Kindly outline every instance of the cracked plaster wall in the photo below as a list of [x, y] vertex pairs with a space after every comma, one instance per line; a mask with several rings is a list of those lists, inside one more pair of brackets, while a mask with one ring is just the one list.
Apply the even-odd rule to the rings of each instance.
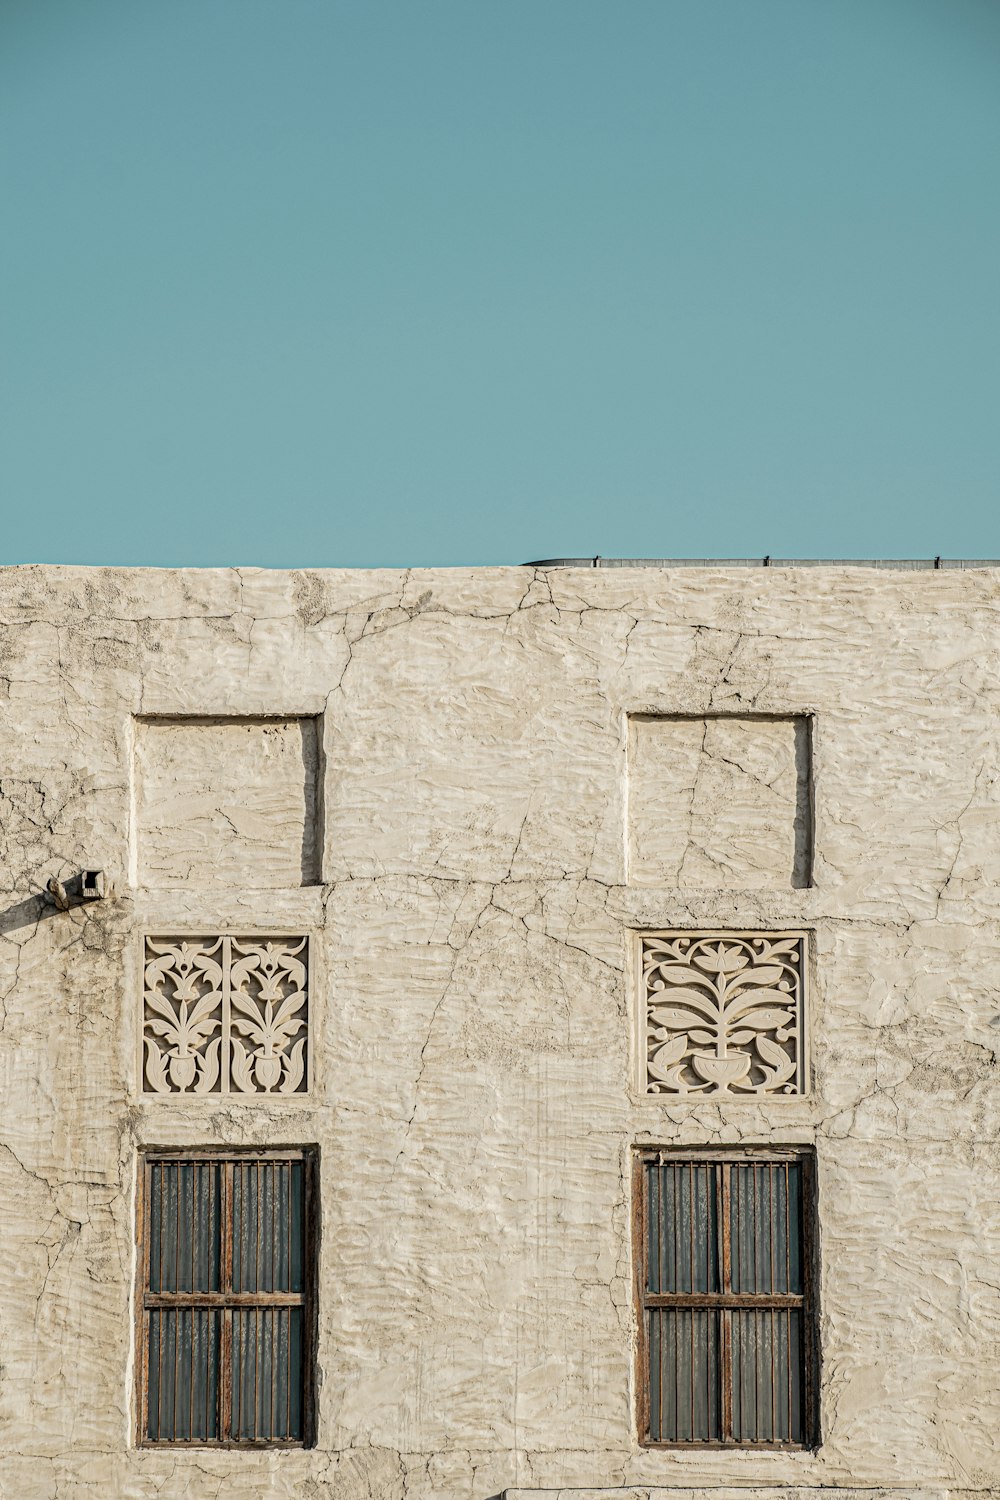
[[811, 823], [808, 719], [725, 713], [713, 716], [671, 717], [629, 716], [626, 815], [627, 825], [627, 880], [638, 884], [739, 889], [779, 889], [810, 884]]
[[184, 721], [168, 718], [140, 719], [135, 723], [133, 762], [135, 798], [135, 884], [152, 888], [215, 884], [286, 887], [316, 882], [318, 875], [317, 719], [249, 719], [235, 717]]
[[[1000, 937], [1000, 576], [994, 571], [895, 573], [856, 569], [318, 572], [24, 568], [0, 572], [0, 1100], [0, 1493], [8, 1500], [297, 1497], [322, 1500], [484, 1500], [492, 1496], [786, 1497], [1000, 1493], [1000, 1102], [996, 1062]], [[641, 1142], [815, 1142], [819, 1168], [823, 1443], [816, 1453], [643, 1452], [632, 1429], [628, 1149]], [[135, 1160], [141, 1145], [309, 1143], [322, 1149], [319, 1438], [313, 1451], [254, 1453], [136, 1449], [132, 1441], [131, 1370]], [[814, 885], [723, 889], [706, 884], [625, 882], [625, 716], [736, 714], [813, 716]], [[802, 1100], [683, 1104], [637, 1095], [628, 933], [637, 928], [720, 926], [813, 931], [812, 1092]], [[323, 883], [301, 884], [297, 849], [284, 886], [202, 864], [182, 887], [131, 883], [137, 715], [322, 716]], [[311, 1095], [285, 1099], [149, 1098], [137, 1093], [138, 936], [181, 929], [310, 931], [318, 958]], [[117, 896], [60, 913], [39, 892], [82, 866], [107, 869]]]

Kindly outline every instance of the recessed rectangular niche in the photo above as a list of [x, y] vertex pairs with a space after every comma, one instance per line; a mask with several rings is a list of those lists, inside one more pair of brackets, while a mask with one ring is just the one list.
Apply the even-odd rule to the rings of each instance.
[[629, 881], [641, 885], [727, 889], [784, 889], [811, 885], [812, 843], [810, 724], [807, 716], [723, 715], [631, 715], [628, 724], [627, 860]]
[[135, 823], [137, 882], [158, 889], [208, 885], [235, 888], [285, 888], [319, 882], [321, 857], [320, 722], [314, 717], [163, 717], [135, 721]]

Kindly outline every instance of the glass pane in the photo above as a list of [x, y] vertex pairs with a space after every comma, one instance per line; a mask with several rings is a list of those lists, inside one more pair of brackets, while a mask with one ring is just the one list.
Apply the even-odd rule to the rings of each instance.
[[151, 1309], [148, 1315], [147, 1357], [148, 1361], [148, 1409], [147, 1438], [152, 1441], [177, 1442], [212, 1442], [218, 1439], [219, 1376], [221, 1313], [216, 1309], [159, 1309]]
[[238, 1161], [234, 1168], [233, 1207], [233, 1288], [237, 1291], [302, 1291], [304, 1286], [304, 1164], [299, 1161]]
[[150, 1269], [149, 1290], [156, 1292], [218, 1291], [220, 1283], [221, 1198], [222, 1167], [218, 1162], [153, 1162], [150, 1174]]
[[302, 1308], [254, 1308], [233, 1311], [232, 1384], [232, 1438], [242, 1442], [286, 1440], [301, 1441], [303, 1437], [302, 1404]]
[[717, 1164], [678, 1161], [665, 1164], [647, 1163], [648, 1245], [647, 1285], [653, 1293], [686, 1292], [714, 1292], [720, 1290], [718, 1266], [718, 1241]]
[[802, 1293], [801, 1163], [790, 1161], [735, 1164], [730, 1169], [730, 1239], [732, 1291], [743, 1293]]
[[654, 1308], [649, 1311], [650, 1405], [650, 1440], [655, 1441], [700, 1442], [720, 1440], [720, 1313], [705, 1309]]
[[803, 1370], [801, 1327], [802, 1313], [797, 1309], [742, 1309], [732, 1314], [733, 1425], [734, 1439], [743, 1442], [803, 1442]]

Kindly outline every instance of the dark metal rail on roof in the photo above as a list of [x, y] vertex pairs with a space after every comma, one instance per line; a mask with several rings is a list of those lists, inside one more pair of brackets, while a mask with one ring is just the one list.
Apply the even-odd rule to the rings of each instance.
[[842, 568], [864, 568], [907, 571], [938, 570], [963, 570], [1000, 568], [1000, 559], [949, 559], [941, 557], [922, 559], [788, 559], [767, 556], [760, 558], [609, 558], [595, 556], [551, 558], [527, 562], [522, 566], [544, 569], [569, 568], [682, 568], [705, 567], [734, 568], [802, 568], [809, 567]]

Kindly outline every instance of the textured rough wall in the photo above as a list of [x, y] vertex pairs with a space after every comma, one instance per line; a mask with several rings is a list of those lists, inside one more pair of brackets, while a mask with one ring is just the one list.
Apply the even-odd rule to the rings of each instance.
[[809, 884], [811, 852], [810, 767], [810, 721], [805, 717], [736, 716], [732, 712], [680, 717], [629, 716], [626, 779], [626, 879], [631, 883], [659, 886], [716, 887], [724, 889], [766, 889]]
[[[7, 1498], [307, 1496], [319, 1500], [478, 1500], [497, 1494], [659, 1496], [899, 1493], [923, 1497], [1000, 1488], [1000, 1166], [996, 1061], [1000, 933], [1000, 575], [987, 571], [916, 574], [843, 569], [344, 572], [166, 571], [23, 568], [0, 572], [0, 1101], [0, 1494]], [[629, 1154], [641, 1143], [815, 1143], [819, 1179], [822, 1444], [815, 1453], [642, 1451], [634, 1436]], [[322, 1182], [318, 1446], [308, 1451], [257, 1453], [138, 1449], [134, 1443], [132, 1319], [136, 1151], [144, 1145], [318, 1144]], [[637, 1060], [634, 931], [714, 927], [811, 933], [810, 1090], [804, 1097], [688, 1100], [645, 1096]], [[149, 1095], [140, 1074], [141, 934], [268, 932], [310, 934], [312, 1090], [288, 1095]], [[182, 716], [320, 721], [321, 746], [288, 729], [243, 825], [238, 806], [262, 761], [170, 742], [178, 777], [145, 776], [148, 728]], [[672, 767], [677, 796], [664, 802], [661, 777], [626, 789], [630, 732], [649, 715], [711, 727]], [[117, 894], [61, 913], [40, 891], [81, 867], [106, 869]], [[769, 725], [762, 741], [734, 749], [725, 714]], [[796, 725], [806, 719], [811, 763], [807, 841]], [[658, 829], [631, 828], [646, 795]]]
[[195, 885], [293, 888], [318, 881], [317, 719], [309, 718], [179, 720], [168, 718], [137, 718], [134, 729], [135, 883], [143, 887], [164, 888]]

